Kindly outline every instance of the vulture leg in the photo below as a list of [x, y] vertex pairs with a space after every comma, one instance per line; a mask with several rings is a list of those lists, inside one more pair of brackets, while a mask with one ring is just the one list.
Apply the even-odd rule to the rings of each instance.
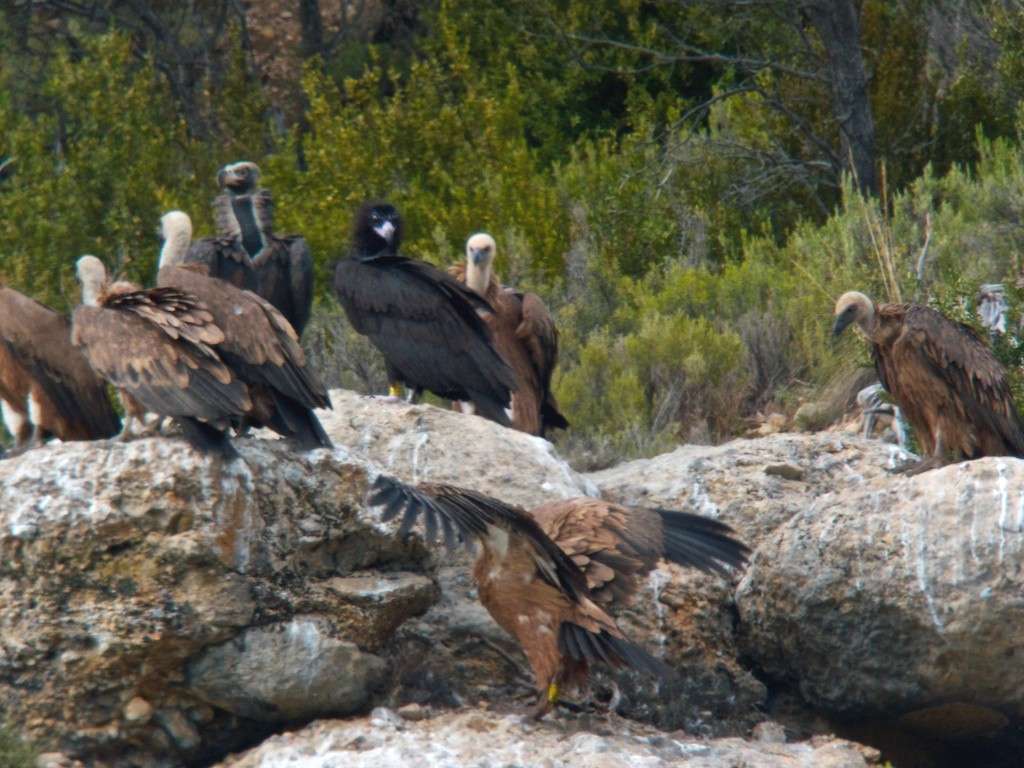
[[124, 416], [122, 429], [114, 439], [116, 442], [127, 442], [133, 437], [133, 428], [136, 417], [131, 413], [126, 410]]

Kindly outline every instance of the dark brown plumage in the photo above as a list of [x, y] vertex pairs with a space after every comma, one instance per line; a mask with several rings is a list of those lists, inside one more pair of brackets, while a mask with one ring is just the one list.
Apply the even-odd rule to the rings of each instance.
[[132, 283], [115, 283], [107, 288], [104, 266], [95, 257], [85, 256], [78, 260], [77, 271], [83, 286], [83, 304], [73, 312], [72, 343], [83, 348], [92, 365], [127, 397], [126, 411], [141, 409], [177, 420], [190, 443], [200, 451], [231, 457], [236, 455], [226, 432], [228, 421], [250, 411], [252, 404], [245, 386], [218, 357], [212, 346], [222, 342], [225, 334], [213, 323], [211, 314], [193, 297], [173, 287], [142, 289]]
[[480, 414], [505, 426], [510, 426], [507, 410], [515, 384], [514, 374], [493, 347], [491, 333], [477, 311], [492, 311], [487, 302], [452, 276], [430, 264], [398, 255], [403, 225], [397, 209], [383, 201], [367, 201], [356, 214], [350, 256], [336, 262], [332, 287], [354, 329], [367, 337], [383, 353], [390, 382], [401, 382], [416, 390], [428, 389], [444, 399], [475, 402]]
[[104, 381], [93, 369], [81, 351], [71, 346], [70, 335], [71, 326], [66, 316], [0, 283], [0, 398], [4, 400], [5, 419], [14, 434], [17, 447], [39, 444], [48, 436], [55, 436], [63, 440], [91, 440], [113, 437], [120, 428], [120, 421], [108, 398]]
[[308, 321], [313, 298], [313, 269], [311, 252], [304, 238], [296, 235], [281, 237], [273, 233], [273, 200], [269, 189], [256, 187], [261, 176], [258, 167], [251, 162], [243, 161], [225, 166], [217, 173], [217, 180], [224, 192], [213, 201], [217, 211], [218, 237], [196, 240], [189, 248], [183, 264], [202, 264], [208, 268], [210, 276], [224, 279], [239, 288], [254, 291], [275, 306], [286, 318], [300, 337]]
[[661, 557], [712, 572], [723, 573], [744, 563], [750, 550], [730, 536], [732, 530], [717, 521], [678, 511], [633, 509], [596, 499], [582, 498], [546, 503], [528, 512], [477, 492], [442, 484], [420, 484], [414, 488], [382, 475], [375, 483], [374, 502], [385, 505], [385, 520], [403, 514], [402, 533], [408, 532], [421, 514], [424, 518], [428, 543], [432, 543], [440, 531], [449, 547], [459, 538], [480, 543], [480, 552], [474, 568], [480, 601], [496, 621], [518, 640], [531, 664], [540, 698], [530, 714], [538, 718], [555, 706], [560, 686], [584, 684], [590, 663], [599, 662], [624, 666], [658, 677], [668, 674], [667, 667], [627, 639], [604, 607], [629, 603], [636, 593], [638, 579], [651, 571]]
[[209, 276], [201, 265], [181, 265], [185, 249], [181, 233], [192, 231], [187, 215], [179, 211], [172, 211], [162, 217], [161, 226], [165, 238], [158, 275], [158, 285], [175, 287], [195, 297], [204, 304], [214, 322], [224, 332], [224, 339], [213, 345], [217, 353], [239, 379], [248, 386], [253, 405], [252, 418], [305, 447], [334, 447], [312, 409], [331, 407], [326, 388], [308, 361], [295, 332], [282, 313], [260, 296]]
[[1024, 425], [1016, 412], [1003, 366], [989, 350], [984, 340], [969, 326], [950, 320], [927, 306], [912, 303], [877, 305], [861, 292], [847, 292], [836, 302], [834, 331], [837, 336], [851, 323], [856, 323], [867, 337], [879, 379], [914, 429], [921, 444], [924, 460], [904, 468], [914, 473], [959, 460], [1002, 455], [1024, 457]]
[[551, 381], [558, 356], [558, 333], [553, 318], [542, 299], [535, 294], [518, 292], [502, 286], [492, 269], [497, 247], [492, 237], [483, 232], [470, 236], [466, 246], [466, 262], [450, 267], [449, 272], [484, 298], [494, 311], [484, 317], [493, 334], [495, 348], [515, 373], [516, 384], [511, 403], [511, 419], [513, 428], [544, 437], [549, 429], [569, 427], [568, 422], [558, 409], [557, 402], [551, 390]]

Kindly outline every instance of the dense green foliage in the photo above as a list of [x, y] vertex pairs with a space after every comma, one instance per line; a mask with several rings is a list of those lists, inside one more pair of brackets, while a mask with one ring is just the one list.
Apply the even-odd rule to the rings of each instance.
[[[799, 176], [761, 186], [751, 180], [759, 155], [722, 149], [741, 146], [800, 153], [800, 140], [758, 98], [723, 99], [708, 107], [698, 125], [678, 119], [701, 100], [730, 88], [729, 68], [680, 61], [652, 66], [638, 48], [664, 42], [666, 25], [692, 25], [696, 6], [654, 9], [638, 2], [496, 4], [490, 2], [440, 3], [415, 56], [387, 58], [368, 45], [334, 61], [309, 61], [302, 84], [309, 109], [304, 124], [281, 137], [268, 129], [267, 102], [239, 52], [207, 106], [224, 134], [215, 146], [192, 136], [159, 70], [119, 35], [83, 36], [76, 50], [60, 48], [32, 77], [40, 83], [28, 111], [15, 57], [0, 58], [0, 156], [16, 156], [16, 173], [0, 185], [5, 225], [0, 231], [3, 276], [14, 286], [66, 311], [77, 301], [72, 264], [80, 253], [94, 252], [116, 271], [147, 283], [155, 266], [158, 216], [173, 207], [190, 213], [198, 237], [212, 233], [213, 176], [220, 164], [245, 157], [259, 163], [277, 204], [277, 230], [305, 234], [317, 261], [318, 308], [307, 342], [330, 383], [371, 390], [383, 382], [377, 354], [349, 330], [326, 286], [330, 262], [346, 247], [350, 215], [366, 196], [389, 197], [406, 215], [406, 252], [444, 266], [459, 258], [467, 235], [489, 230], [499, 243], [498, 269], [504, 281], [542, 294], [557, 315], [562, 333], [562, 362], [554, 385], [573, 429], [557, 438], [564, 451], [588, 465], [655, 451], [684, 440], [718, 440], [742, 432], [759, 413], [795, 410], [868, 359], [855, 333], [835, 344], [829, 335], [832, 300], [845, 289], [858, 288], [878, 299], [918, 297], [977, 324], [973, 298], [980, 283], [1004, 281], [1011, 299], [1011, 331], [1020, 315], [1019, 254], [1024, 252], [1024, 164], [1016, 133], [1024, 22], [1020, 15], [995, 8], [990, 18], [999, 65], [974, 74], [968, 65], [952, 80], [931, 68], [925, 43], [926, 3], [864, 3], [864, 39], [878, 73], [871, 96], [888, 181], [885, 201], [863, 199], [851, 185], [824, 193]], [[781, 52], [791, 43], [791, 26], [737, 19], [703, 30], [702, 42]], [[764, 73], [763, 93], [791, 95], [802, 120], [831, 135], [821, 85]], [[636, 41], [637, 46], [574, 53], [566, 35], [596, 29]], [[1013, 332], [996, 345], [1018, 377], [1021, 361]]]
[[36, 752], [30, 745], [20, 738], [6, 726], [0, 725], [0, 765], [4, 768], [33, 768], [36, 763]]

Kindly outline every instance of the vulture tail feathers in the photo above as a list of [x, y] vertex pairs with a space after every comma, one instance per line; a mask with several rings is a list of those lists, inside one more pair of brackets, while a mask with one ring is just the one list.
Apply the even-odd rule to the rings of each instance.
[[666, 679], [672, 677], [672, 672], [664, 663], [652, 656], [635, 644], [623, 638], [615, 637], [603, 629], [598, 633], [591, 632], [576, 624], [566, 621], [561, 624], [556, 647], [560, 653], [576, 660], [587, 663], [604, 662], [617, 667], [626, 666], [656, 679]]
[[512, 424], [507, 411], [508, 403], [502, 403], [486, 393], [470, 393], [471, 399], [482, 416], [503, 426], [508, 428], [512, 428]]
[[541, 407], [541, 420], [544, 429], [568, 429], [570, 424], [566, 418], [549, 402], [545, 401]]
[[667, 560], [682, 565], [695, 567], [702, 571], [727, 576], [731, 569], [740, 568], [748, 561], [751, 551], [747, 545], [732, 537], [733, 530], [728, 526], [716, 520], [690, 513], [672, 510], [656, 509], [663, 522], [664, 556]]
[[268, 426], [275, 431], [305, 448], [313, 448], [320, 447], [333, 448], [333, 444], [316, 415], [310, 408], [281, 393], [271, 389], [270, 393], [275, 405], [273, 416]]
[[204, 422], [188, 417], [177, 417], [185, 437], [192, 446], [204, 454], [220, 455], [227, 460], [231, 460], [239, 456], [231, 442], [227, 432]]

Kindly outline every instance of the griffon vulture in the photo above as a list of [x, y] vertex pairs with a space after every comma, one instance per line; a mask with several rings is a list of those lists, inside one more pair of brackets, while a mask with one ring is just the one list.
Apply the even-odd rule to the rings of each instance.
[[73, 311], [72, 343], [83, 348], [94, 368], [120, 390], [126, 413], [140, 418], [145, 411], [177, 420], [186, 438], [197, 450], [233, 458], [236, 454], [227, 434], [228, 421], [247, 413], [253, 407], [246, 388], [220, 359], [212, 346], [223, 342], [224, 334], [212, 321], [212, 316], [193, 296], [171, 287], [142, 289], [132, 283], [120, 282], [107, 286], [104, 265], [94, 256], [82, 256], [77, 263], [77, 275], [83, 286], [83, 304]]
[[665, 665], [628, 640], [605, 608], [628, 604], [636, 593], [638, 581], [655, 567], [660, 557], [722, 575], [746, 562], [750, 549], [730, 536], [731, 529], [717, 521], [684, 512], [630, 508], [590, 497], [548, 502], [528, 512], [475, 491], [442, 484], [421, 484], [414, 488], [382, 475], [375, 483], [372, 502], [385, 505], [384, 520], [403, 514], [401, 534], [407, 533], [422, 513], [429, 545], [440, 530], [448, 547], [453, 547], [457, 537], [478, 542], [480, 551], [473, 569], [481, 602], [498, 624], [515, 637], [524, 650], [534, 674], [539, 697], [529, 714], [540, 718], [556, 705], [562, 686], [585, 684], [589, 665], [595, 661], [629, 667], [659, 678], [669, 673]]
[[494, 313], [484, 316], [493, 334], [495, 348], [516, 374], [516, 388], [511, 400], [511, 420], [514, 428], [534, 435], [545, 436], [548, 429], [569, 427], [568, 422], [558, 409], [557, 402], [550, 388], [551, 380], [558, 357], [558, 333], [549, 310], [539, 296], [502, 287], [492, 268], [497, 249], [494, 239], [487, 233], [479, 233], [470, 237], [466, 245], [466, 263], [453, 265], [448, 271], [484, 298], [493, 307]]
[[211, 276], [226, 279], [237, 287], [254, 291], [274, 305], [286, 318], [300, 337], [308, 321], [313, 297], [313, 269], [311, 253], [306, 240], [300, 236], [279, 237], [273, 234], [273, 202], [269, 189], [257, 187], [261, 173], [254, 163], [243, 161], [224, 166], [217, 174], [217, 182], [224, 192], [215, 199], [219, 237], [197, 240], [189, 249], [184, 263], [205, 263]]
[[969, 326], [950, 320], [927, 306], [912, 303], [877, 305], [862, 293], [851, 291], [842, 295], [836, 303], [834, 332], [837, 337], [850, 323], [856, 323], [867, 338], [879, 379], [915, 430], [925, 458], [903, 469], [915, 474], [953, 461], [1000, 455], [1024, 457], [1024, 427], [1015, 409], [1003, 367], [990, 351], [981, 337]]
[[511, 427], [507, 411], [515, 384], [514, 373], [493, 347], [491, 333], [478, 311], [493, 311], [486, 301], [446, 272], [420, 260], [405, 257], [397, 254], [402, 234], [402, 220], [397, 210], [386, 201], [365, 201], [356, 214], [352, 236], [351, 255], [336, 262], [332, 287], [355, 331], [368, 337], [384, 356], [393, 396], [398, 392], [397, 383], [404, 383], [415, 391], [426, 389], [448, 400], [472, 401], [484, 417]]
[[65, 316], [6, 286], [0, 280], [0, 397], [3, 401], [4, 420], [14, 437], [17, 448], [40, 444], [51, 434], [65, 441], [111, 438], [120, 428], [120, 421], [108, 398], [104, 381], [93, 369], [81, 351], [70, 345], [71, 324]]
[[171, 211], [161, 218], [161, 230], [165, 241], [159, 260], [158, 285], [177, 288], [201, 301], [224, 334], [224, 340], [213, 345], [222, 360], [248, 388], [253, 404], [253, 419], [306, 447], [334, 447], [312, 409], [331, 407], [326, 388], [310, 365], [291, 325], [271, 303], [252, 292], [239, 289], [227, 282], [210, 277], [203, 266], [183, 264], [191, 229], [189, 217], [181, 211]]

